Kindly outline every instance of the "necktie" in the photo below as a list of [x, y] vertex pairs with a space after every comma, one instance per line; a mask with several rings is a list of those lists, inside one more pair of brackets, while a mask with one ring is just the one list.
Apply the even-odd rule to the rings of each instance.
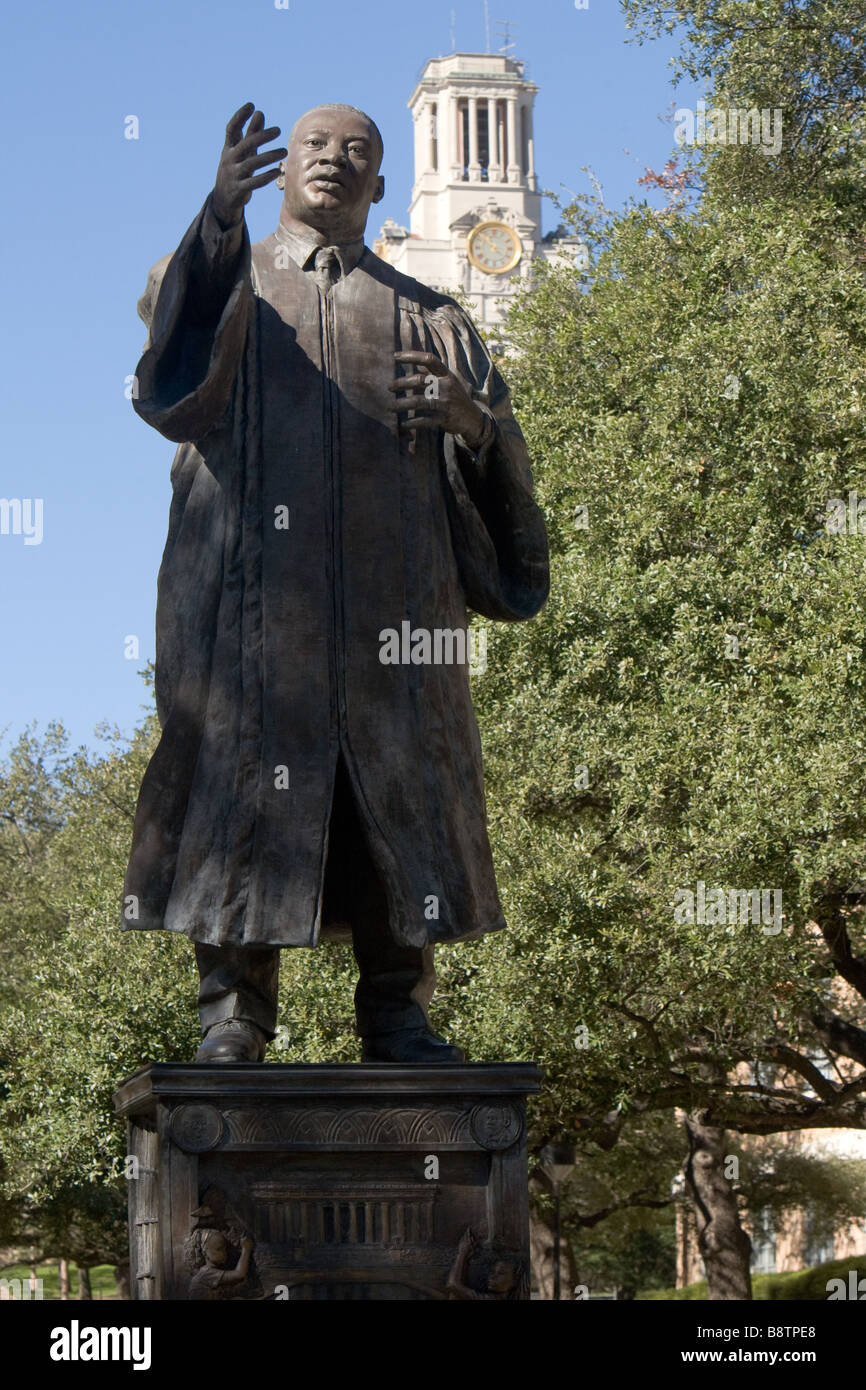
[[340, 276], [340, 267], [335, 247], [325, 247], [319, 249], [316, 253], [314, 264], [314, 274], [317, 285], [324, 296]]

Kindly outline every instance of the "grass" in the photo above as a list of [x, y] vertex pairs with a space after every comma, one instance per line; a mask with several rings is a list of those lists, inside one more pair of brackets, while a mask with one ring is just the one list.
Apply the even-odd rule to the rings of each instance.
[[[842, 1278], [847, 1284], [848, 1272], [856, 1269], [859, 1278], [866, 1278], [866, 1256], [862, 1256], [833, 1261], [796, 1272], [753, 1275], [752, 1280], [753, 1299], [757, 1301], [824, 1301], [828, 1300], [827, 1283], [832, 1278]], [[679, 1289], [672, 1288], [648, 1290], [638, 1294], [636, 1299], [647, 1301], [680, 1300], [707, 1301], [707, 1282], [701, 1281]]]
[[[109, 1265], [91, 1266], [90, 1275], [93, 1299], [116, 1299], [116, 1290], [113, 1266]], [[43, 1299], [47, 1300], [60, 1300], [59, 1281], [59, 1269], [56, 1263], [37, 1266], [36, 1272], [37, 1278], [43, 1280]], [[30, 1271], [29, 1265], [17, 1264], [0, 1269], [0, 1277], [8, 1280], [20, 1279], [25, 1291], [29, 1287]], [[77, 1267], [70, 1262], [69, 1269], [69, 1300], [79, 1300], [79, 1284]]]

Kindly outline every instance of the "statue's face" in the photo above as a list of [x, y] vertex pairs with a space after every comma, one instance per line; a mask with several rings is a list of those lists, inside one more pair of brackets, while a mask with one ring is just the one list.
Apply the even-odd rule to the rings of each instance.
[[379, 202], [384, 193], [384, 181], [378, 173], [381, 154], [375, 133], [364, 119], [350, 111], [322, 107], [308, 113], [300, 120], [292, 132], [285, 161], [285, 182], [284, 203], [286, 210], [294, 219], [325, 230], [333, 226], [359, 228], [362, 234], [371, 202]]

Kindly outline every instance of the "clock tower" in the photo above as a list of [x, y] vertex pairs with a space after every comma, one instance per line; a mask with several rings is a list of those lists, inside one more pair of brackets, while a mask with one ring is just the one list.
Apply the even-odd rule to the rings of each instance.
[[508, 296], [529, 276], [532, 259], [568, 257], [572, 262], [583, 248], [575, 237], [541, 237], [541, 199], [535, 169], [533, 109], [537, 87], [524, 77], [524, 63], [505, 54], [456, 53], [428, 61], [408, 104], [413, 116], [415, 177], [411, 196], [409, 229], [387, 220], [373, 250], [404, 273], [446, 293], [462, 287], [471, 302], [476, 321], [487, 329], [501, 322]]

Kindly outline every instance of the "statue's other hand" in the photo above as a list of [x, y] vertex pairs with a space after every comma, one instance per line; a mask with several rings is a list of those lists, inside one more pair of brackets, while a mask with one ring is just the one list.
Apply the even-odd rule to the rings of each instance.
[[395, 379], [389, 389], [396, 394], [404, 392], [409, 393], [396, 401], [395, 406], [398, 413], [412, 410], [421, 412], [412, 419], [398, 421], [401, 429], [439, 429], [462, 437], [471, 448], [480, 440], [484, 433], [485, 416], [460, 378], [453, 372], [433, 353], [418, 351], [405, 351], [394, 353], [396, 361], [418, 366], [420, 372]]
[[[224, 227], [230, 227], [240, 220], [245, 206], [256, 189], [273, 181], [279, 175], [279, 166], [273, 162], [284, 158], [287, 152], [283, 147], [259, 153], [260, 146], [280, 135], [280, 127], [265, 128], [265, 116], [250, 102], [241, 107], [231, 118], [226, 127], [226, 137], [218, 168], [212, 201], [213, 212]], [[256, 172], [264, 168], [265, 172]]]

